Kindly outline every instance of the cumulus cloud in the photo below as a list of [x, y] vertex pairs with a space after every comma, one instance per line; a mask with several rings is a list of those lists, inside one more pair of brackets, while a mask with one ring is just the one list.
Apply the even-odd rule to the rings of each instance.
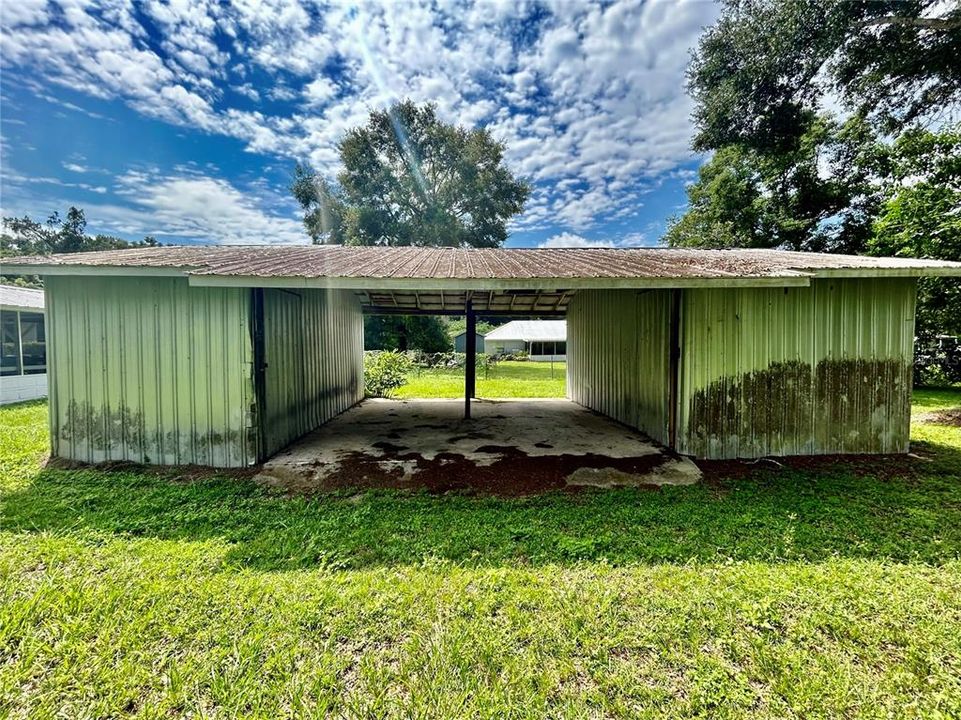
[[303, 94], [309, 106], [322, 105], [326, 104], [337, 92], [336, 85], [324, 77], [320, 77], [306, 85], [304, 89]]
[[102, 206], [96, 209], [96, 216], [117, 232], [184, 238], [199, 242], [225, 244], [301, 244], [309, 242], [300, 222], [290, 216], [281, 215], [264, 208], [252, 195], [224, 180], [207, 176], [195, 170], [175, 175], [164, 175], [151, 171], [130, 171], [118, 179], [118, 195], [126, 197], [134, 207]]
[[[22, 0], [5, 9], [0, 30], [0, 61], [5, 68], [29, 68], [50, 82], [100, 98], [119, 99], [148, 117], [242, 140], [250, 151], [309, 160], [330, 176], [337, 170], [336, 145], [346, 130], [365, 121], [369, 110], [402, 98], [435, 102], [444, 120], [487, 127], [507, 145], [507, 159], [515, 170], [535, 182], [535, 193], [527, 212], [514, 223], [517, 228], [565, 227], [581, 233], [605, 220], [628, 217], [639, 207], [639, 189], [690, 160], [690, 101], [683, 88], [688, 52], [703, 27], [714, 20], [719, 9], [699, 0], [664, 2], [557, 3], [544, 8], [529, 3], [489, 2], [454, 4], [427, 2], [384, 3], [371, 0], [320, 7], [296, 0], [169, 3], [149, 1], [136, 11], [126, 4], [57, 6], [37, 0]], [[230, 104], [241, 98], [257, 101], [266, 96], [269, 105]]]
[[239, 94], [242, 95], [255, 102], [260, 102], [260, 94], [252, 84], [248, 82], [233, 87], [233, 90]]
[[640, 247], [648, 244], [646, 234], [634, 232], [613, 238], [603, 239], [589, 239], [575, 233], [563, 232], [552, 236], [538, 245], [543, 248], [617, 248]]
[[590, 240], [582, 236], [569, 232], [565, 232], [553, 236], [538, 245], [543, 248], [582, 248], [605, 247], [614, 247], [614, 243], [609, 241], [599, 240]]

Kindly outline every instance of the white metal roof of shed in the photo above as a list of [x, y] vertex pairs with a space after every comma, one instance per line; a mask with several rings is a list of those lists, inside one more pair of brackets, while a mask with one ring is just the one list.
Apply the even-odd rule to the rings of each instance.
[[565, 320], [516, 320], [507, 323], [487, 333], [485, 340], [503, 341], [512, 340], [521, 340], [526, 342], [539, 341], [566, 341], [567, 331], [567, 324]]
[[8, 285], [0, 285], [0, 306], [9, 309], [18, 309], [43, 310], [45, 306], [44, 291], [40, 289], [26, 288]]

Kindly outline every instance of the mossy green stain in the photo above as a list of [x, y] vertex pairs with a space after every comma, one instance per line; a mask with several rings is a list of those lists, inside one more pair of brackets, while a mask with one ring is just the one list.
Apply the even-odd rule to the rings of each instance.
[[88, 402], [78, 402], [72, 399], [68, 404], [65, 421], [60, 424], [59, 438], [65, 441], [87, 443], [93, 448], [103, 450], [114, 447], [126, 446], [139, 452], [144, 449], [143, 414], [139, 411], [134, 411], [127, 407], [113, 408], [97, 407]]
[[696, 455], [713, 457], [737, 455], [747, 456], [847, 452], [898, 452], [907, 448], [910, 409], [911, 365], [897, 359], [828, 359], [819, 362], [813, 370], [810, 364], [797, 360], [772, 363], [763, 369], [738, 375], [721, 377], [694, 393], [689, 404], [688, 447]]
[[58, 437], [65, 442], [86, 446], [97, 454], [123, 448], [128, 459], [131, 453], [139, 454], [144, 462], [149, 462], [150, 452], [160, 456], [177, 454], [186, 458], [191, 458], [190, 462], [212, 462], [216, 454], [224, 448], [231, 452], [242, 445], [241, 433], [234, 429], [222, 430], [212, 429], [206, 432], [196, 431], [155, 430], [149, 433], [145, 432], [143, 412], [124, 406], [117, 408], [102, 408], [87, 402], [70, 401], [65, 418], [59, 427]]

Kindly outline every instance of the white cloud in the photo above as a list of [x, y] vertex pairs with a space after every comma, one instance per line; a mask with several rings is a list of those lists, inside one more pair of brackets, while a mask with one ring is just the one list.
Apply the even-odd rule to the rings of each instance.
[[[516, 171], [535, 180], [535, 196], [514, 227], [531, 229], [559, 225], [582, 233], [606, 219], [630, 217], [640, 207], [637, 190], [690, 161], [691, 104], [682, 86], [690, 49], [703, 27], [714, 21], [719, 8], [701, 0], [593, 3], [558, 2], [534, 25], [524, 18], [532, 5], [514, 2], [453, 4], [426, 2], [384, 3], [371, 0], [320, 7], [296, 0], [164, 2], [149, 0], [141, 9], [160, 33], [159, 41], [143, 28], [141, 15], [122, 1], [105, 5], [68, 4], [58, 11], [50, 3], [20, 1], [14, 10], [4, 7], [0, 60], [5, 68], [29, 68], [45, 80], [98, 98], [119, 99], [149, 117], [239, 139], [253, 152], [309, 160], [330, 175], [337, 169], [337, 143], [347, 129], [365, 122], [368, 111], [403, 97], [436, 103], [443, 119], [469, 125], [486, 124], [507, 146], [507, 160]], [[239, 95], [258, 102], [263, 95], [273, 101], [254, 110], [230, 104]]]
[[609, 241], [597, 240], [590, 240], [582, 236], [568, 232], [564, 232], [553, 236], [538, 245], [543, 248], [582, 248], [605, 247], [614, 247], [613, 243]]
[[19, 0], [16, 2], [10, 2], [4, 3], [2, 11], [4, 24], [17, 25], [29, 25], [41, 22], [47, 17], [47, 0]]
[[248, 82], [240, 85], [232, 87], [234, 91], [242, 95], [255, 102], [260, 102], [260, 94], [251, 83]]
[[267, 92], [269, 98], [276, 101], [288, 101], [297, 97], [297, 93], [290, 88], [282, 84], [277, 84], [270, 88]]
[[131, 234], [184, 237], [200, 242], [223, 244], [303, 244], [309, 242], [301, 224], [289, 216], [282, 216], [264, 209], [250, 194], [221, 179], [205, 176], [196, 171], [180, 175], [161, 175], [151, 171], [130, 171], [119, 179], [118, 194], [128, 199], [135, 207], [104, 206], [95, 209], [96, 215], [116, 231]]
[[645, 233], [633, 232], [611, 239], [589, 239], [574, 233], [564, 232], [555, 235], [540, 243], [538, 247], [547, 248], [619, 248], [642, 247], [650, 244]]
[[309, 106], [325, 105], [337, 92], [337, 86], [325, 77], [320, 77], [305, 86], [303, 94]]
[[[4, 141], [0, 147], [0, 158], [4, 158], [3, 188], [4, 194], [21, 197], [26, 194], [25, 189], [32, 185], [51, 186], [75, 189], [101, 194], [106, 194], [107, 188], [103, 186], [94, 185], [84, 182], [72, 182], [56, 177], [22, 173], [12, 167], [6, 159], [7, 150], [5, 138], [0, 138]], [[65, 162], [64, 167], [73, 172], [95, 172], [93, 169]]]

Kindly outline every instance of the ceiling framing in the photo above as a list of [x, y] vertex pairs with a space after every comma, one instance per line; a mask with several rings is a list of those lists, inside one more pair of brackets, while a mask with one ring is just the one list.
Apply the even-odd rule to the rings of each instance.
[[563, 289], [551, 290], [468, 290], [456, 291], [432, 289], [420, 290], [405, 290], [365, 289], [355, 291], [366, 314], [431, 314], [464, 315], [469, 299], [475, 313], [489, 315], [514, 315], [537, 316], [565, 315], [568, 303], [576, 291]]

